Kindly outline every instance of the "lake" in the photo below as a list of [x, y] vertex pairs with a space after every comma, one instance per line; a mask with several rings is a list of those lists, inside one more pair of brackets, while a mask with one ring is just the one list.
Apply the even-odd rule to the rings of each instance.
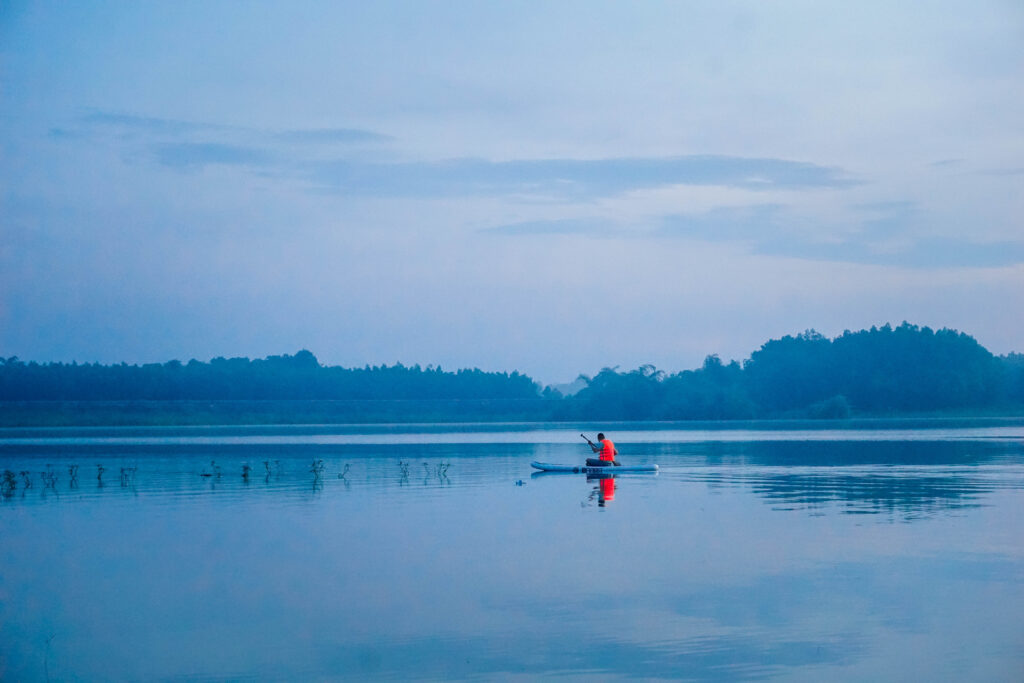
[[[680, 424], [561, 425], [553, 424], [1, 429], [0, 680], [534, 679], [820, 680], [1024, 680], [1024, 421], [1003, 422], [886, 422], [870, 429], [819, 429], [812, 423], [742, 429], [726, 424], [690, 429]], [[600, 429], [616, 442], [624, 464], [658, 463], [660, 472], [590, 480], [584, 475], [535, 473], [529, 462], [576, 463], [591, 454], [578, 433]]]

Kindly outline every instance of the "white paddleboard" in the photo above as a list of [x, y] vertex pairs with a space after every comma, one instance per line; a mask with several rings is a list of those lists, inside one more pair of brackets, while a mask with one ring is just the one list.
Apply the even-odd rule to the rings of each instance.
[[575, 473], [596, 474], [604, 473], [611, 474], [645, 472], [658, 472], [658, 465], [614, 466], [605, 466], [567, 465], [536, 462], [531, 462], [531, 466], [542, 471]]

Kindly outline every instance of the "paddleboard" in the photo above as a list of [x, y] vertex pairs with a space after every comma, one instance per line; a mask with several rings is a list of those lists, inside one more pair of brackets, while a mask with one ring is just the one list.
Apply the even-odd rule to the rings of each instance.
[[537, 462], [531, 462], [531, 466], [542, 471], [553, 472], [581, 473], [590, 474], [599, 474], [603, 473], [610, 474], [630, 473], [643, 472], [658, 472], [658, 465], [613, 466], [600, 466], [594, 467], [582, 465], [571, 465], [553, 464]]

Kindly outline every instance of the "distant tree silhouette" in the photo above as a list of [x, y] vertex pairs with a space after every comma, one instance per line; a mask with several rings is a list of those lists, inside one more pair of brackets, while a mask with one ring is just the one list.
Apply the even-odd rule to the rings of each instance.
[[1012, 353], [1000, 358], [1005, 370], [1005, 391], [1012, 401], [1024, 404], [1024, 354], [1016, 353]]
[[371, 366], [360, 368], [323, 367], [311, 352], [304, 350], [294, 355], [271, 356], [264, 359], [214, 357], [208, 364], [193, 359], [186, 364], [174, 360], [163, 364], [127, 365], [25, 363], [14, 357], [0, 360], [0, 400], [233, 400], [322, 399], [367, 400], [378, 399], [511, 399], [538, 398], [540, 386], [527, 376], [516, 372], [487, 372], [471, 368], [448, 373], [439, 367]]
[[843, 334], [832, 340], [813, 330], [768, 341], [742, 364], [709, 354], [700, 368], [668, 374], [648, 364], [622, 373], [616, 368], [602, 368], [576, 395], [565, 397], [550, 387], [541, 392], [539, 385], [525, 374], [464, 369], [446, 372], [439, 367], [403, 366], [325, 367], [308, 351], [259, 359], [217, 357], [206, 363], [195, 360], [141, 365], [22, 362], [18, 357], [0, 358], [0, 401], [259, 400], [432, 400], [545, 399], [551, 419], [687, 420], [798, 416], [842, 419], [853, 414], [897, 414], [911, 412], [981, 410], [1001, 406], [1024, 410], [1024, 354], [995, 357], [968, 334], [946, 329], [936, 331], [905, 322], [894, 328], [889, 325]]
[[726, 365], [715, 355], [708, 356], [700, 369], [667, 375], [648, 365], [626, 373], [605, 368], [575, 397], [576, 409], [567, 413], [604, 419], [713, 419], [794, 416], [844, 418], [856, 412], [875, 414], [982, 409], [1024, 404], [1024, 356], [1013, 354], [998, 359], [967, 334], [947, 329], [936, 331], [904, 322], [896, 328], [886, 325], [856, 332], [847, 331], [833, 340], [813, 330], [764, 343], [742, 366], [734, 361]]
[[665, 403], [658, 412], [659, 419], [729, 419], [754, 417], [756, 408], [744, 386], [741, 366], [735, 360], [725, 366], [717, 354], [706, 356], [701, 369], [680, 372], [665, 378]]

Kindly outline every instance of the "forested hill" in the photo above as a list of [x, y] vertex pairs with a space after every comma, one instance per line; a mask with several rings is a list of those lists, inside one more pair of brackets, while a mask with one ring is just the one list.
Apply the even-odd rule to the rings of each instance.
[[[724, 363], [711, 354], [698, 369], [667, 374], [649, 365], [631, 371], [601, 370], [577, 395], [564, 398], [524, 374], [399, 365], [356, 368], [322, 366], [310, 351], [255, 360], [240, 358], [139, 365], [113, 365], [22, 362], [16, 358], [0, 359], [0, 401], [333, 401], [433, 401], [428, 412], [422, 407], [388, 410], [387, 416], [396, 420], [443, 419], [448, 411], [460, 419], [501, 419], [505, 405], [514, 407], [516, 419], [610, 420], [649, 419], [662, 420], [815, 417], [943, 412], [1024, 411], [1024, 355], [994, 356], [968, 334], [946, 329], [937, 331], [905, 323], [853, 332], [831, 339], [812, 331], [767, 342], [744, 362]], [[366, 410], [344, 407], [354, 415], [367, 416]], [[330, 419], [347, 420], [345, 413], [332, 413]], [[489, 402], [476, 416], [474, 405]], [[304, 419], [296, 407], [295, 421]]]
[[322, 366], [311, 352], [303, 350], [293, 355], [272, 356], [265, 359], [215, 358], [208, 363], [192, 360], [187, 363], [172, 361], [163, 364], [117, 365], [46, 363], [25, 363], [14, 358], [0, 359], [0, 400], [259, 400], [322, 399], [331, 400], [432, 399], [508, 399], [537, 398], [540, 386], [524, 374], [462, 369], [451, 373], [436, 367], [405, 366], [401, 365], [352, 368]]
[[945, 329], [937, 331], [905, 323], [896, 328], [885, 326], [857, 332], [846, 332], [833, 340], [812, 331], [767, 342], [744, 363], [723, 364], [716, 355], [708, 356], [701, 368], [667, 375], [648, 365], [624, 374], [605, 368], [575, 398], [584, 413], [596, 419], [730, 419], [764, 417], [809, 417], [840, 418], [855, 414], [887, 414], [992, 410], [1005, 407], [1019, 413], [1024, 405], [1024, 356], [1015, 354], [997, 358], [967, 334]]

